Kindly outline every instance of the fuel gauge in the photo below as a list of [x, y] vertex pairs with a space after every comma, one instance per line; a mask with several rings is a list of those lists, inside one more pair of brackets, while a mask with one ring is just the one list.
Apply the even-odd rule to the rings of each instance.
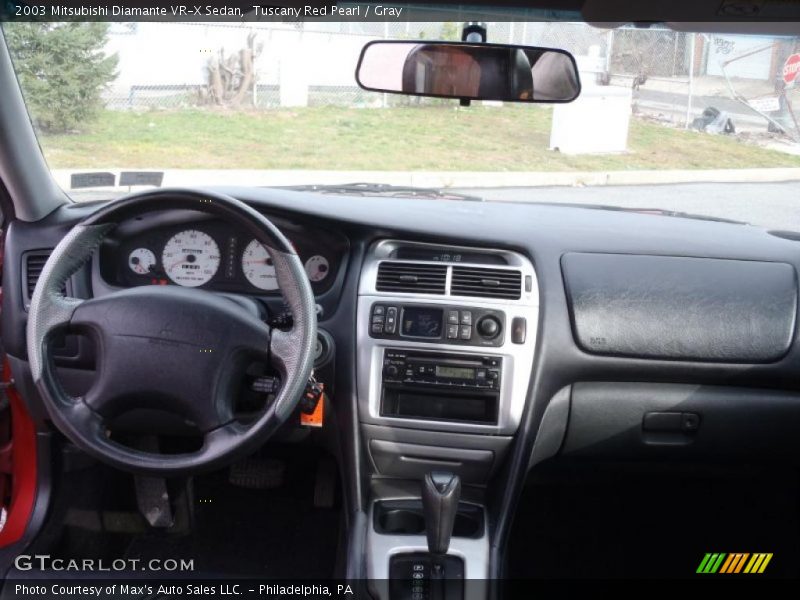
[[307, 260], [305, 264], [305, 269], [308, 277], [311, 282], [319, 282], [325, 279], [329, 272], [329, 262], [324, 256], [318, 255], [314, 255]]
[[153, 252], [145, 248], [137, 248], [130, 253], [128, 260], [128, 265], [133, 272], [139, 275], [145, 275], [149, 274], [151, 269], [156, 263], [156, 258]]

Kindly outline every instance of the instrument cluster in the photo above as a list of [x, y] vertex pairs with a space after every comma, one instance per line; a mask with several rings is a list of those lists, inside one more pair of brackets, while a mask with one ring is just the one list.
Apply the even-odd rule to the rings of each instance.
[[[151, 228], [121, 235], [101, 249], [101, 271], [105, 280], [113, 285], [124, 287], [147, 285], [175, 285], [238, 293], [259, 294], [275, 294], [279, 292], [274, 265], [265, 247], [251, 236], [235, 229], [222, 221], [207, 220]], [[332, 286], [347, 248], [347, 239], [340, 235], [324, 229], [304, 227], [294, 223], [273, 219], [295, 248], [304, 264], [306, 272], [316, 294], [323, 293]]]

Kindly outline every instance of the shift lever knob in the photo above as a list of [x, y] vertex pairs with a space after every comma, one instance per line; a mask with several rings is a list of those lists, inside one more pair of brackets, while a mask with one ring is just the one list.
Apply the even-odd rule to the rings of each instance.
[[426, 474], [423, 479], [422, 486], [422, 499], [426, 528], [426, 533], [429, 552], [434, 555], [445, 555], [448, 550], [460, 498], [461, 484], [459, 476], [449, 472], [434, 471]]

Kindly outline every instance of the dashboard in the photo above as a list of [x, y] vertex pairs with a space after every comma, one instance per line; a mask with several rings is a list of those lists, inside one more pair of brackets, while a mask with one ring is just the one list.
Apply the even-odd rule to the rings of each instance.
[[[265, 248], [251, 236], [225, 222], [196, 215], [190, 216], [170, 213], [170, 223], [164, 225], [164, 213], [138, 218], [121, 226], [102, 246], [99, 257], [100, 272], [105, 282], [113, 287], [132, 287], [150, 285], [175, 285], [222, 292], [255, 295], [278, 295], [279, 291], [273, 264]], [[347, 238], [322, 227], [302, 225], [291, 220], [269, 217], [290, 241], [300, 256], [315, 294], [320, 295], [329, 290], [335, 282], [348, 248]]]
[[[326, 334], [330, 360], [315, 372], [330, 397], [330, 420], [342, 441], [348, 502], [363, 510], [370, 499], [397, 500], [401, 482], [417, 482], [423, 473], [439, 468], [459, 473], [467, 488], [485, 491], [495, 532], [508, 529], [530, 467], [552, 458], [694, 461], [736, 457], [798, 460], [800, 420], [798, 247], [797, 242], [776, 233], [735, 224], [546, 204], [350, 197], [261, 188], [220, 188], [264, 214], [292, 241], [305, 265], [320, 307], [317, 330]], [[119, 288], [148, 285], [179, 285], [259, 298], [270, 310], [281, 311], [265, 257], [243, 231], [195, 211], [170, 210], [134, 217], [119, 226], [87, 265], [68, 282], [70, 294], [83, 299], [114, 293]], [[37, 222], [12, 221], [7, 228], [3, 277], [2, 340], [16, 383], [37, 421], [48, 418], [31, 380], [26, 355], [27, 303], [50, 250], [97, 206], [74, 203]], [[59, 356], [60, 378], [76, 387], [91, 379], [93, 364], [80, 345], [68, 356], [68, 343]], [[371, 532], [365, 543], [380, 560], [367, 570], [381, 580], [388, 548], [408, 547], [408, 539]], [[488, 554], [487, 538], [458, 540], [463, 555]]]

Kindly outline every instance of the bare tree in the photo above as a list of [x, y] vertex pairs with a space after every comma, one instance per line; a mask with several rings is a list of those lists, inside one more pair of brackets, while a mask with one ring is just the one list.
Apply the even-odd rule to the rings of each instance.
[[202, 99], [207, 103], [227, 107], [236, 107], [248, 102], [252, 103], [252, 92], [255, 81], [254, 70], [255, 59], [259, 56], [263, 48], [263, 44], [255, 44], [256, 32], [251, 32], [247, 37], [246, 46], [233, 54], [226, 56], [223, 48], [219, 49], [218, 54], [210, 58], [206, 67], [207, 73], [207, 80], [206, 87], [202, 94]]

